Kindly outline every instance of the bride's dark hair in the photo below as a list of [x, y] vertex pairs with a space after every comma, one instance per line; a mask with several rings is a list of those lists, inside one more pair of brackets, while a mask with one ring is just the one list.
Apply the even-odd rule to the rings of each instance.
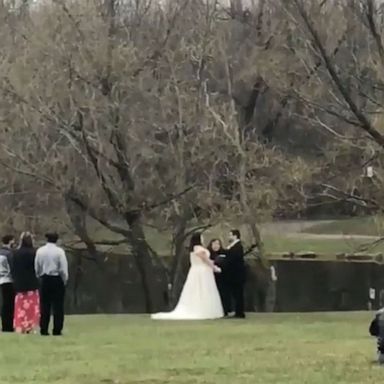
[[190, 246], [189, 248], [190, 252], [193, 252], [195, 246], [200, 245], [202, 245], [201, 234], [199, 231], [198, 233], [194, 233], [191, 237], [190, 242]]

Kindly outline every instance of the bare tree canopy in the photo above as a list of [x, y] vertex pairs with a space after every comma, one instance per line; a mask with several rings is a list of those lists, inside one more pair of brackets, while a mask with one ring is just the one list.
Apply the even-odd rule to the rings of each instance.
[[[120, 2], [113, 0], [80, 3], [62, 0], [41, 3], [3, 4], [0, 8], [0, 32], [2, 48], [0, 67], [1, 116], [0, 127], [3, 202], [13, 214], [5, 224], [16, 229], [26, 225], [42, 230], [54, 220], [59, 225], [68, 227], [93, 255], [100, 244], [128, 246], [140, 273], [148, 311], [153, 310], [153, 264], [162, 265], [170, 284], [177, 287], [185, 240], [194, 231], [222, 222], [240, 222], [246, 225], [263, 254], [258, 224], [270, 216], [293, 217], [320, 209], [333, 200], [371, 211], [381, 210], [383, 130], [381, 126], [384, 58], [382, 5], [372, 0], [362, 1], [212, 1], [178, 0], [157, 2], [148, 0]], [[147, 227], [166, 232], [172, 239], [173, 262], [167, 266], [147, 238]], [[91, 222], [116, 235], [112, 238], [96, 238]], [[365, 167], [374, 165], [375, 177], [364, 178]]]

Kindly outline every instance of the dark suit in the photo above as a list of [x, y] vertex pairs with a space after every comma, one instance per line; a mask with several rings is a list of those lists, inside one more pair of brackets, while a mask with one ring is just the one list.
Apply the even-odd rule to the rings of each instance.
[[222, 269], [222, 273], [215, 273], [215, 279], [216, 283], [220, 296], [225, 316], [231, 311], [230, 293], [228, 291], [228, 284], [226, 280], [225, 272], [227, 268], [225, 264], [226, 258], [226, 251], [223, 249], [217, 252], [210, 250], [210, 257], [212, 261], [214, 261], [215, 265]]
[[237, 241], [233, 246], [226, 250], [226, 258], [225, 267], [223, 271], [223, 277], [225, 280], [227, 287], [227, 297], [225, 300], [228, 304], [233, 298], [235, 306], [235, 317], [245, 317], [244, 306], [244, 288], [246, 276], [246, 273], [244, 257], [244, 250], [241, 241]]

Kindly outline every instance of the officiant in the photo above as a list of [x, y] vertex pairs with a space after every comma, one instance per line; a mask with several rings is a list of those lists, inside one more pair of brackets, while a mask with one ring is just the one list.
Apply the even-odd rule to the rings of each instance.
[[209, 244], [208, 249], [210, 253], [210, 258], [216, 265], [222, 269], [222, 273], [215, 273], [215, 277], [216, 283], [220, 296], [224, 311], [224, 315], [227, 316], [231, 311], [231, 303], [229, 299], [230, 295], [228, 291], [228, 284], [226, 280], [226, 276], [225, 272], [226, 270], [225, 265], [225, 250], [220, 239], [212, 239]]

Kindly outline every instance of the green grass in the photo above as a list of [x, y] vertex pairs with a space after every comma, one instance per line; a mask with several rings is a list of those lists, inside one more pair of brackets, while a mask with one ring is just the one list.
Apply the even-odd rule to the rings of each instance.
[[[267, 253], [273, 254], [291, 252], [305, 252], [309, 251], [321, 254], [334, 255], [340, 253], [351, 253], [358, 252], [361, 246], [369, 245], [374, 240], [366, 239], [315, 239], [305, 238], [304, 233], [301, 238], [299, 234], [293, 237], [286, 236], [285, 233], [280, 235], [265, 235], [263, 239]], [[324, 227], [318, 226], [320, 228], [317, 233], [315, 228], [307, 233], [320, 234], [338, 234], [351, 235], [356, 234], [377, 236], [377, 233], [373, 235], [373, 228], [379, 228], [373, 218], [365, 218], [359, 225], [359, 220], [351, 219], [351, 221], [336, 222], [328, 224], [329, 228], [325, 223]], [[153, 247], [158, 250], [160, 254], [167, 255], [170, 249], [170, 237], [165, 233], [159, 233], [149, 228], [146, 233], [148, 240]], [[219, 237], [226, 240], [227, 231], [220, 228], [214, 228], [206, 232], [205, 237], [205, 242], [212, 238]], [[374, 253], [384, 252], [384, 243], [366, 251]], [[245, 229], [242, 231], [245, 244], [250, 244], [251, 242]], [[365, 228], [366, 234], [362, 228], [359, 234], [359, 227]], [[324, 232], [320, 231], [322, 227]]]
[[[274, 235], [269, 234], [263, 237], [263, 239], [267, 253], [274, 254], [292, 252], [296, 253], [301, 252], [313, 252], [325, 255], [334, 255], [340, 253], [350, 253], [357, 252], [362, 245], [366, 245], [370, 243], [370, 239], [306, 239], [304, 233], [302, 237], [301, 236], [290, 237], [283, 233]], [[347, 235], [356, 234], [373, 234], [373, 228], [379, 228], [377, 219], [372, 218], [362, 218], [338, 221], [326, 224], [320, 224], [310, 228], [306, 232], [313, 234], [343, 234]], [[146, 227], [146, 237], [149, 243], [160, 255], [167, 256], [171, 255], [171, 234], [167, 232], [160, 232], [150, 227]], [[121, 236], [111, 232], [100, 226], [92, 222], [92, 234], [94, 239], [101, 240], [116, 240], [121, 238]], [[222, 225], [210, 229], [204, 234], [206, 242], [213, 238], [220, 237], [225, 243], [230, 226]], [[113, 252], [120, 253], [129, 252], [125, 243], [115, 247], [107, 246], [98, 246], [98, 248], [107, 251], [112, 250]], [[247, 228], [243, 227], [242, 231], [245, 244], [249, 245], [251, 242]], [[373, 253], [384, 252], [384, 243], [367, 251]]]
[[[304, 252], [313, 252], [324, 255], [333, 255], [341, 253], [354, 253], [359, 252], [360, 247], [371, 244], [371, 240], [357, 239], [308, 239], [276, 237], [266, 237], [264, 241], [268, 253], [277, 254], [291, 252], [295, 253]], [[379, 245], [368, 249], [366, 253], [377, 253], [384, 252], [384, 244]]]
[[322, 223], [314, 226], [306, 230], [304, 232], [315, 234], [334, 234], [355, 235], [378, 236], [382, 236], [384, 233], [384, 225], [383, 218], [377, 217], [359, 217], [355, 218], [334, 221], [329, 223]]
[[1, 335], [0, 383], [5, 384], [122, 384], [135, 383], [158, 384], [207, 384], [212, 383], [271, 384], [282, 383], [286, 384], [363, 383], [381, 383], [384, 369], [373, 363], [375, 352], [375, 342], [366, 334], [371, 315], [367, 313], [340, 314], [294, 314], [254, 315], [245, 321], [183, 322], [172, 323], [154, 322], [143, 316], [96, 316], [70, 317], [67, 323], [67, 334], [62, 338], [43, 338], [36, 336]]

